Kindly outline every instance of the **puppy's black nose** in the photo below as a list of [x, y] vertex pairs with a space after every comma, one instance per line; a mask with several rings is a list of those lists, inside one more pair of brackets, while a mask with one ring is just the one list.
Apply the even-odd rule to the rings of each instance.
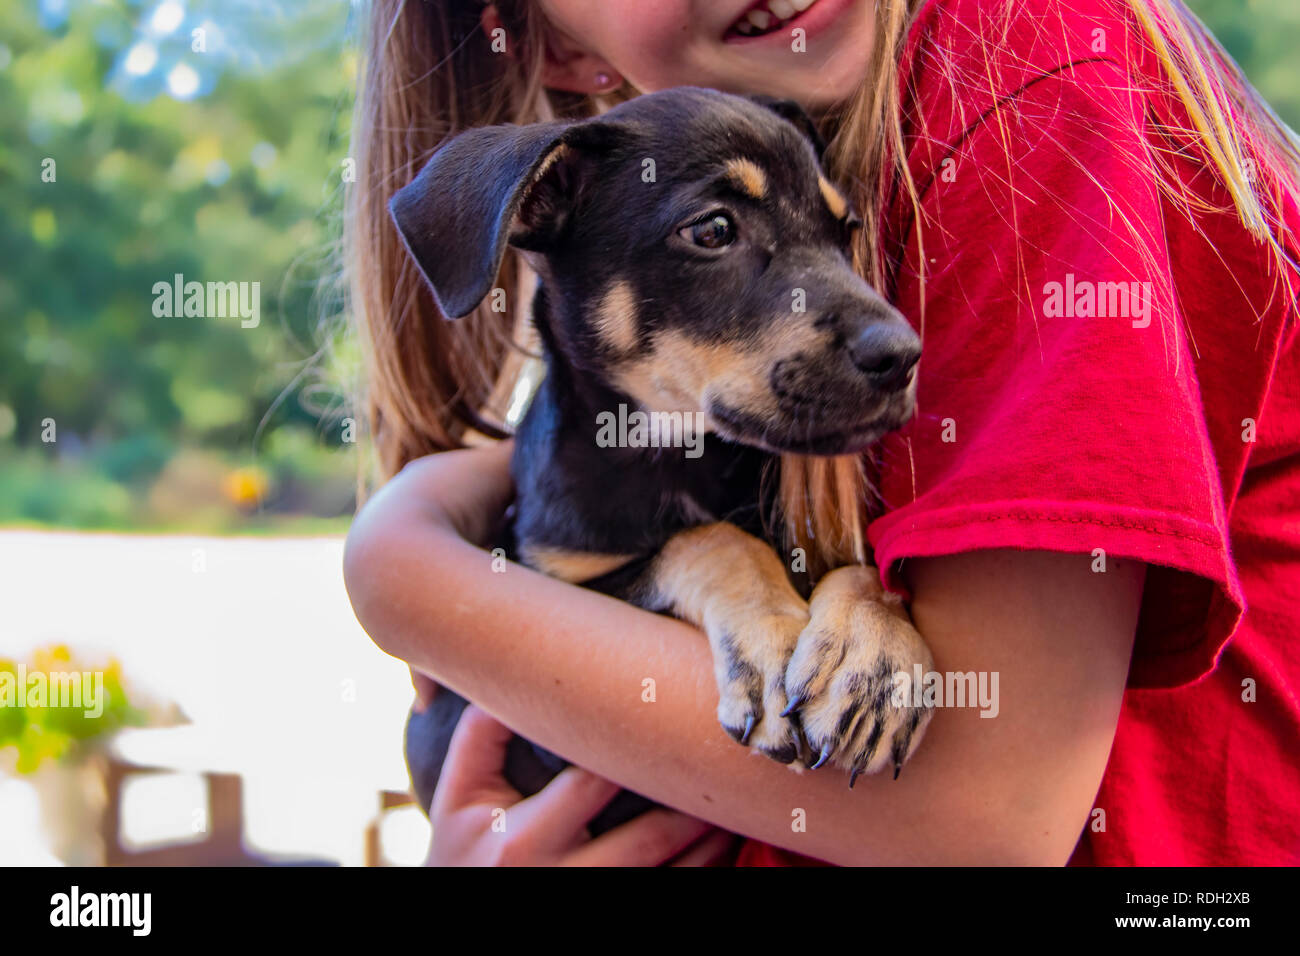
[[887, 321], [871, 323], [849, 343], [849, 352], [854, 365], [870, 379], [873, 386], [884, 391], [903, 387], [921, 355], [921, 344], [918, 337], [910, 327], [900, 322]]

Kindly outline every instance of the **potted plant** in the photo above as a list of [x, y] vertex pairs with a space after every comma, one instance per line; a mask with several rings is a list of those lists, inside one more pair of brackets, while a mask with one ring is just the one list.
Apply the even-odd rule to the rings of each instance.
[[97, 664], [76, 658], [65, 645], [38, 649], [29, 659], [22, 661], [0, 659], [0, 766], [29, 779], [37, 791], [52, 853], [68, 865], [95, 865], [103, 862], [104, 854], [100, 826], [106, 799], [104, 791], [105, 747], [112, 734], [123, 726], [145, 724], [145, 712], [132, 705], [124, 688], [118, 661]]

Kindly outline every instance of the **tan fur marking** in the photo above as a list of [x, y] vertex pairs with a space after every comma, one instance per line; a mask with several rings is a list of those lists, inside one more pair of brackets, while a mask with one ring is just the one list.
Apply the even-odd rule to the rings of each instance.
[[823, 197], [832, 214], [838, 219], [844, 219], [848, 211], [848, 205], [846, 200], [840, 192], [823, 176], [819, 175], [819, 186]]
[[618, 280], [610, 287], [602, 298], [593, 318], [593, 326], [601, 340], [619, 352], [631, 352], [637, 344], [637, 311], [632, 286], [624, 280]]
[[703, 409], [709, 394], [724, 396], [728, 406], [759, 416], [771, 415], [775, 399], [769, 386], [770, 369], [776, 360], [818, 347], [818, 333], [811, 323], [790, 321], [768, 328], [755, 340], [744, 343], [699, 343], [676, 331], [667, 331], [656, 336], [649, 354], [625, 365], [616, 372], [616, 384], [648, 410], [689, 412]]
[[735, 633], [743, 621], [776, 615], [789, 615], [806, 618], [806, 604], [791, 585], [781, 561], [768, 545], [730, 524], [716, 523], [695, 528], [676, 534], [665, 546], [654, 564], [655, 589], [670, 602], [675, 613], [698, 626]]
[[[819, 581], [810, 603], [810, 611], [825, 630], [835, 634], [851, 633], [855, 615], [861, 616], [864, 607], [882, 607], [896, 615], [900, 612], [885, 602], [886, 593], [879, 582], [878, 573], [874, 568], [861, 565], [837, 569], [827, 574]], [[902, 611], [904, 620], [907, 612]]]
[[767, 177], [763, 170], [752, 160], [740, 158], [728, 160], [726, 167], [727, 174], [743, 190], [754, 199], [761, 199], [767, 194]]
[[547, 575], [571, 583], [580, 583], [594, 579], [618, 569], [634, 559], [634, 555], [617, 555], [569, 551], [564, 549], [540, 546], [536, 547], [524, 546], [522, 553], [525, 563]]
[[786, 668], [810, 619], [807, 604], [793, 588], [776, 553], [765, 543], [728, 524], [718, 523], [690, 529], [674, 536], [661, 551], [652, 568], [655, 597], [666, 609], [704, 629], [712, 649], [714, 677], [719, 691], [718, 720], [734, 738], [786, 762], [801, 751], [792, 723], [781, 715], [788, 703], [783, 686]]

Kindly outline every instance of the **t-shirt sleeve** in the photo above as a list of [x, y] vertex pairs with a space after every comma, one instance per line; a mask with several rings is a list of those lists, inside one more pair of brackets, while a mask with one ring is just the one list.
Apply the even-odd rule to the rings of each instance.
[[1002, 547], [1078, 553], [1083, 573], [1104, 573], [1105, 560], [1138, 559], [1150, 565], [1129, 681], [1135, 687], [1177, 686], [1208, 673], [1242, 613], [1242, 597], [1230, 555], [1223, 493], [1202, 409], [1190, 341], [1178, 310], [1162, 219], [1162, 203], [1139, 105], [1132, 103], [1124, 71], [1106, 60], [1065, 67], [1026, 85], [936, 154], [933, 168], [919, 176], [920, 215], [899, 230], [905, 242], [895, 281], [895, 301], [922, 334], [916, 417], [878, 447], [879, 489], [886, 511], [867, 528], [886, 587], [904, 594], [906, 559]]

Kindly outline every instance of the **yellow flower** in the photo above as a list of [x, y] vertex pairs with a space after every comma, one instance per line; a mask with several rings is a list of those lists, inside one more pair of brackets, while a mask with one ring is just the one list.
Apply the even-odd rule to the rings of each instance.
[[223, 491], [227, 498], [235, 504], [242, 507], [249, 507], [258, 504], [268, 491], [269, 479], [262, 469], [250, 466], [236, 469], [228, 474], [223, 483]]

